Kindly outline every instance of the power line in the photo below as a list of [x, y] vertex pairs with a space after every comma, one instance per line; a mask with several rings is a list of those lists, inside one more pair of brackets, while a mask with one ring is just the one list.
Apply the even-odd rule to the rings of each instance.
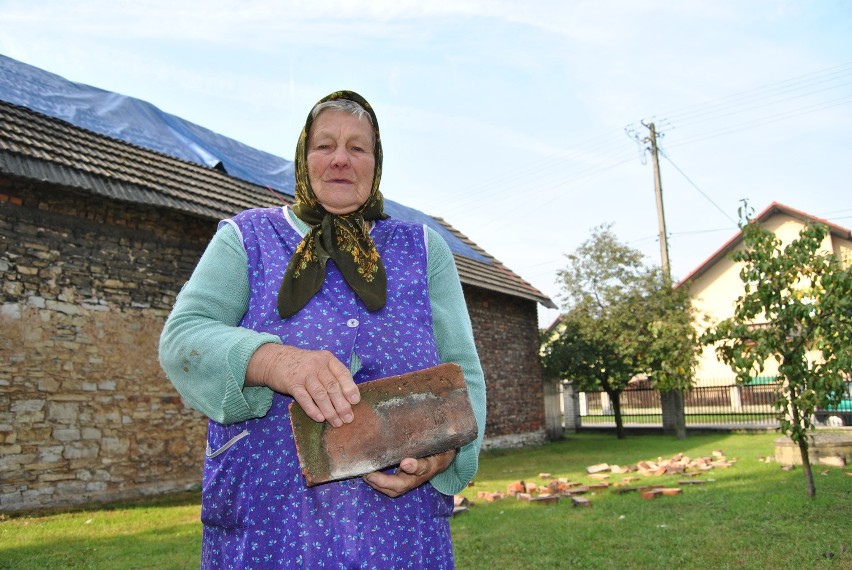
[[666, 151], [661, 150], [661, 154], [698, 192], [720, 212], [736, 225], [737, 222], [732, 218], [708, 195], [691, 180], [672, 160]]
[[[682, 107], [662, 118], [653, 117], [660, 133], [673, 131], [686, 136], [678, 140], [666, 140], [665, 149], [680, 147], [843, 105], [852, 102], [848, 87], [852, 84], [852, 61], [840, 65], [746, 90], [713, 100]], [[539, 204], [551, 204], [561, 199], [576, 184], [612, 170], [635, 159], [636, 147], [629, 150], [617, 142], [621, 135], [610, 132], [578, 142], [569, 149], [553, 149], [552, 154], [522, 165], [514, 164], [503, 176], [468, 187], [443, 202], [448, 214], [454, 209], [463, 210], [475, 207], [479, 210], [504, 208], [518, 198], [518, 188], [537, 192]], [[663, 152], [663, 156], [694, 188], [729, 220], [730, 216], [721, 208]], [[710, 129], [694, 129], [707, 124], [713, 125]], [[631, 124], [624, 129], [630, 135]], [[765, 111], [759, 116], [753, 116], [759, 111]], [[826, 99], [824, 95], [838, 95]]]
[[841, 213], [852, 212], [852, 208], [846, 208], [838, 210], [830, 211], [821, 215], [824, 217], [829, 216], [829, 215]]
[[727, 232], [734, 231], [738, 229], [736, 222], [734, 226], [730, 226], [723, 228], [710, 229], [704, 230], [696, 230], [673, 232], [670, 234], [673, 236], [680, 236], [701, 234], [712, 233], [716, 233], [724, 231]]
[[[480, 211], [502, 209], [518, 199], [518, 189], [523, 188], [525, 192], [537, 192], [537, 202], [543, 205], [549, 204], [561, 197], [576, 184], [612, 170], [636, 159], [632, 150], [629, 157], [624, 157], [624, 153], [611, 158], [603, 164], [592, 165], [577, 171], [563, 170], [546, 174], [532, 179], [532, 188], [528, 177], [522, 177], [526, 184], [513, 184], [509, 192], [505, 193], [497, 189], [500, 185], [491, 186], [484, 191], [473, 194], [466, 192], [457, 200], [444, 200], [444, 210], [451, 211], [455, 209], [464, 210], [474, 205]], [[487, 201], [481, 198], [487, 194]], [[494, 223], [502, 223], [495, 219]]]
[[771, 95], [788, 93], [811, 85], [818, 84], [852, 75], [852, 61], [837, 66], [764, 85], [718, 98], [708, 102], [692, 104], [666, 113], [666, 116], [673, 117], [679, 120], [682, 114], [688, 117], [705, 114], [716, 108], [724, 110], [738, 105], [742, 102], [750, 102], [756, 99], [764, 99]]
[[828, 88], [816, 90], [798, 94], [778, 101], [774, 101], [763, 99], [751, 101], [748, 106], [734, 107], [730, 107], [724, 110], [725, 112], [710, 114], [710, 112], [696, 114], [688, 117], [691, 120], [680, 124], [688, 126], [695, 124], [718, 120], [718, 119], [756, 110], [757, 109], [764, 110], [769, 105], [775, 105], [802, 98], [807, 96], [830, 91], [840, 87], [844, 87], [852, 85], [852, 81], [846, 83]]
[[507, 191], [511, 200], [516, 198], [515, 189], [532, 178], [536, 180], [536, 191], [541, 191], [542, 187], [548, 188], [552, 180], [559, 184], [571, 179], [572, 173], [571, 165], [583, 164], [583, 168], [574, 174], [581, 178], [600, 169], [607, 169], [621, 156], [612, 157], [613, 145], [621, 138], [611, 132], [593, 138], [567, 151], [559, 151], [550, 156], [539, 159], [515, 169], [498, 179], [465, 188], [464, 193], [459, 193], [457, 200], [446, 200], [444, 204], [455, 205], [461, 208], [475, 203], [478, 207], [483, 203], [482, 197], [488, 197], [487, 202], [494, 203], [496, 194]]
[[668, 149], [687, 145], [722, 136], [787, 119], [804, 115], [852, 102], [852, 94], [833, 101], [823, 104], [819, 104], [801, 108], [792, 111], [769, 116], [709, 132], [709, 133], [668, 145]]
[[[686, 140], [668, 144], [668, 148], [685, 145], [786, 119], [835, 107], [852, 101], [852, 95], [848, 88], [852, 83], [852, 61], [838, 66], [761, 86], [706, 102], [694, 104], [664, 114], [664, 119], [653, 118], [661, 131], [679, 130], [711, 122], [715, 128], [707, 132], [698, 132]], [[779, 112], [769, 113], [771, 109], [806, 97], [811, 97], [804, 105], [795, 105]], [[731, 122], [727, 120], [746, 113], [753, 114], [758, 111], [764, 112], [756, 118]], [[836, 97], [816, 99], [823, 95], [837, 93]]]

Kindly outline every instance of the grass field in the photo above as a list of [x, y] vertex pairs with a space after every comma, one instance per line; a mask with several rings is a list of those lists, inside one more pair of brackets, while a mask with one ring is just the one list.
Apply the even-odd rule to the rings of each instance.
[[[536, 449], [485, 454], [475, 484], [463, 493], [476, 505], [453, 521], [453, 532], [459, 568], [498, 568], [504, 565], [526, 568], [852, 568], [852, 479], [843, 468], [816, 468], [817, 497], [807, 498], [804, 477], [800, 468], [784, 472], [777, 463], [763, 463], [757, 458], [774, 455], [775, 434], [752, 435], [703, 435], [681, 441], [665, 436], [640, 436], [617, 440], [609, 435], [580, 435]], [[591, 497], [592, 508], [573, 508], [566, 499], [555, 505], [533, 504], [506, 498], [492, 503], [476, 500], [478, 491], [505, 491], [509, 482], [519, 479], [536, 482], [541, 471], [580, 482], [592, 482], [585, 474], [585, 467], [600, 463], [627, 465], [682, 453], [693, 457], [706, 456], [717, 449], [738, 460], [733, 468], [712, 470], [704, 478], [715, 480], [700, 486], [682, 486], [682, 495], [645, 500], [636, 493], [617, 495], [605, 490]], [[644, 477], [643, 482], [677, 486], [678, 477]]]
[[[802, 470], [783, 471], [777, 464], [758, 461], [759, 457], [773, 456], [775, 435], [699, 435], [682, 441], [666, 436], [635, 436], [621, 441], [607, 434], [581, 434], [534, 449], [484, 452], [475, 484], [462, 493], [474, 503], [469, 511], [451, 520], [458, 569], [539, 568], [803, 568], [852, 568], [852, 478], [849, 469], [816, 467], [817, 497], [807, 498]], [[200, 545], [199, 494], [187, 493], [144, 503], [40, 516], [17, 516], [0, 519], [0, 569], [181, 569], [198, 567]], [[590, 496], [592, 508], [573, 508], [568, 500], [546, 506], [509, 498], [488, 502], [476, 499], [479, 491], [505, 491], [508, 483], [518, 480], [541, 482], [537, 475], [543, 472], [581, 482], [593, 482], [585, 473], [586, 466], [601, 463], [629, 465], [682, 452], [692, 457], [707, 456], [717, 449], [738, 460], [732, 468], [713, 470], [703, 476], [707, 484], [683, 487], [681, 495], [645, 500], [636, 493], [617, 495], [606, 489]], [[677, 486], [678, 476], [648, 477], [641, 482]]]

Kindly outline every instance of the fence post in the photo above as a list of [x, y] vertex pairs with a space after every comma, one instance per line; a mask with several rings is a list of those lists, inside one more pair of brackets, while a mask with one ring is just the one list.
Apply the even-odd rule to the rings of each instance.
[[613, 415], [613, 410], [611, 400], [609, 396], [606, 392], [601, 392], [600, 394], [602, 414], [605, 415]]
[[562, 399], [560, 394], [561, 388], [561, 383], [556, 380], [545, 381], [543, 386], [545, 399], [545, 420], [547, 436], [551, 440], [555, 440], [561, 438], [563, 434], [563, 425]]
[[741, 390], [739, 385], [735, 385], [730, 387], [730, 393], [731, 407], [733, 411], [738, 413], [743, 411], [741, 394]]
[[686, 437], [685, 416], [683, 391], [677, 390], [671, 390], [660, 393], [663, 424], [663, 432], [668, 435], [674, 435], [682, 440]]
[[562, 383], [563, 391], [563, 420], [565, 432], [575, 433], [581, 425], [581, 407], [580, 396], [585, 400], [585, 394], [580, 394], [575, 391], [572, 382], [566, 381]]

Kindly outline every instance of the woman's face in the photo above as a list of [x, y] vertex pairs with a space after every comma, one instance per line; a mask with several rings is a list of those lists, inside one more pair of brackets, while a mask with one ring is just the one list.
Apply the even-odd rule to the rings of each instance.
[[312, 123], [307, 144], [307, 163], [309, 180], [317, 199], [328, 212], [339, 215], [353, 212], [366, 202], [370, 194], [374, 176], [374, 131], [367, 118], [361, 118], [344, 111], [327, 110], [322, 112]]

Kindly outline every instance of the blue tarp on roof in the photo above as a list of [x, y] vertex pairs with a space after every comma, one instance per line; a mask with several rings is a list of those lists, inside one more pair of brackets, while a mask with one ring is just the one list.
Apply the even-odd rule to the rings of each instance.
[[[85, 129], [173, 157], [210, 167], [223, 169], [229, 175], [258, 185], [271, 187], [290, 196], [294, 194], [294, 162], [254, 148], [168, 113], [145, 101], [67, 80], [57, 75], [12, 59], [0, 54], [0, 99], [67, 122]], [[490, 260], [479, 254], [427, 214], [386, 199], [386, 212], [395, 218], [427, 224], [443, 236], [454, 253], [490, 264]]]
[[293, 196], [293, 162], [256, 149], [165, 112], [148, 102], [67, 80], [59, 76], [0, 55], [0, 97], [4, 100], [70, 123], [82, 128], [180, 159], [211, 167], [223, 168], [229, 175], [263, 186], [269, 186]]

